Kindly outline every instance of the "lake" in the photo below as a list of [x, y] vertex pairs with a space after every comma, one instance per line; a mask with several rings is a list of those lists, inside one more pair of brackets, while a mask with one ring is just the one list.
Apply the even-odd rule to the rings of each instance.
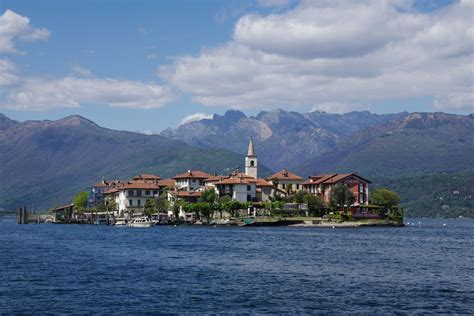
[[401, 313], [445, 313], [474, 314], [474, 220], [462, 219], [451, 220], [409, 219], [404, 221], [416, 224], [401, 228], [363, 228], [337, 229], [274, 227], [185, 227], [161, 226], [147, 229], [101, 226], [36, 224], [18, 225], [13, 218], [3, 218], [0, 222], [0, 313], [117, 313], [121, 314], [154, 313], [200, 314], [204, 313], [277, 314], [353, 313], [372, 314]]

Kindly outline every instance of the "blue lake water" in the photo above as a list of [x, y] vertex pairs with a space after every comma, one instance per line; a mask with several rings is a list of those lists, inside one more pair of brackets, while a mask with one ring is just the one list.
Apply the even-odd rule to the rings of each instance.
[[441, 313], [474, 314], [474, 220], [409, 220], [417, 225], [402, 228], [323, 229], [278, 227], [254, 228], [174, 227], [164, 226], [145, 229], [103, 226], [34, 224], [18, 226], [13, 219], [2, 219], [0, 223], [0, 313], [95, 313], [110, 314], [165, 313], [192, 314], [213, 313], [304, 314], [327, 313], [337, 314], [344, 313], [379, 314], [392, 313]]

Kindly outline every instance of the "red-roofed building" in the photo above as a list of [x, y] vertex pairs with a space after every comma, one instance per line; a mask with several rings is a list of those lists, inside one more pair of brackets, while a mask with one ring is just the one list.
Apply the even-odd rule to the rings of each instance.
[[214, 184], [216, 188], [218, 195], [221, 197], [226, 195], [232, 198], [241, 202], [254, 201], [256, 200], [256, 183], [255, 178], [251, 177], [249, 178], [245, 178], [242, 176], [232, 176], [222, 180]]
[[303, 184], [303, 190], [307, 191], [314, 195], [321, 196], [326, 203], [329, 203], [331, 189], [337, 184], [342, 184], [347, 185], [349, 189], [353, 192], [355, 199], [354, 206], [364, 205], [368, 205], [369, 194], [368, 185], [372, 182], [354, 173], [348, 174], [327, 174], [310, 176]]
[[277, 189], [285, 191], [289, 194], [294, 193], [303, 189], [302, 186], [304, 179], [298, 175], [295, 174], [289, 171], [286, 168], [266, 178], [266, 180], [272, 183]]
[[162, 178], [158, 175], [143, 173], [145, 174], [140, 174], [134, 177], [133, 176], [133, 180], [139, 181], [152, 182], [156, 182]]
[[204, 185], [204, 180], [212, 177], [213, 176], [203, 171], [195, 170], [189, 170], [186, 172], [172, 177], [172, 179], [176, 181], [176, 185], [179, 190], [186, 190], [190, 191], [194, 190], [199, 187]]

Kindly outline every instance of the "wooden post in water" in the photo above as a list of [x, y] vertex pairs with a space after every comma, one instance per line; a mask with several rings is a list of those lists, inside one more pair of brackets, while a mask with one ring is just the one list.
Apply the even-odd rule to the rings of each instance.
[[21, 206], [18, 210], [18, 224], [22, 224], [22, 209]]
[[28, 224], [28, 219], [29, 221], [28, 216], [29, 218], [28, 213], [28, 212], [26, 207], [25, 205], [24, 209], [23, 224]]

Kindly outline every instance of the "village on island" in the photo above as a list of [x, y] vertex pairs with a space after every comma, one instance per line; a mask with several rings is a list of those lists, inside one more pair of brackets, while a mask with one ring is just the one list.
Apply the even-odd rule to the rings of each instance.
[[288, 170], [284, 169], [265, 178], [258, 178], [258, 160], [252, 139], [250, 137], [245, 163], [245, 173], [237, 168], [230, 175], [217, 175], [198, 170], [188, 170], [169, 179], [163, 179], [158, 175], [145, 173], [137, 175], [130, 180], [108, 180], [104, 178], [92, 186], [86, 197], [87, 201], [85, 207], [72, 204], [51, 209], [54, 223], [94, 223], [100, 225], [108, 225], [146, 227], [162, 224], [197, 224], [251, 226], [307, 226], [330, 227], [383, 226], [403, 226], [403, 208], [398, 206], [399, 199], [394, 192], [382, 189], [372, 192], [376, 197], [378, 205], [374, 205], [369, 196], [369, 180], [355, 173], [311, 175], [306, 179]]

